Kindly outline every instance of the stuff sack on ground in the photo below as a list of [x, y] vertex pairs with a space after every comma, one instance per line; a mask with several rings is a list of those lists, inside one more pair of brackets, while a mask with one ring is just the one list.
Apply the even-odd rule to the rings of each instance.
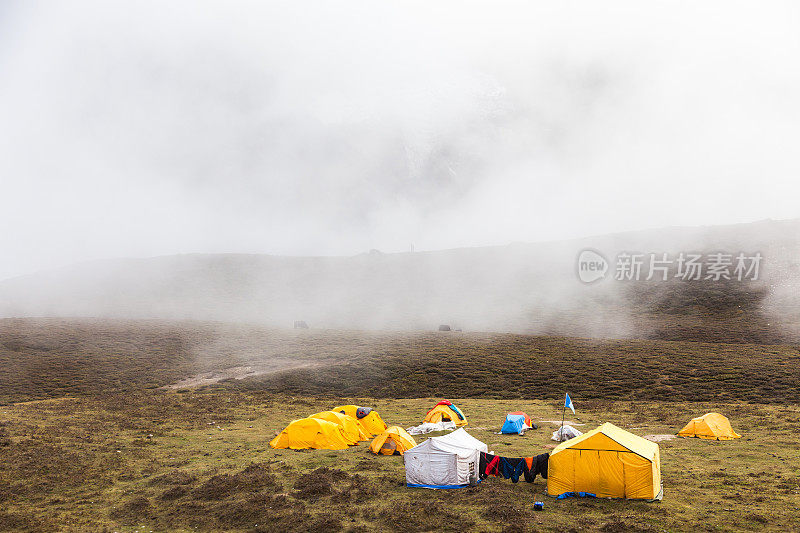
[[570, 439], [581, 436], [584, 433], [568, 425], [564, 426], [553, 432], [551, 439], [558, 442], [563, 442]]

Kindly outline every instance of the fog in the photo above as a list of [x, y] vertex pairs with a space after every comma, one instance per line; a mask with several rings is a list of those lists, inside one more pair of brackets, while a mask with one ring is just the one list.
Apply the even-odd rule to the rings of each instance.
[[794, 3], [612, 3], [568, 2], [553, 6], [523, 2], [417, 2], [238, 2], [234, 4], [195, 2], [74, 2], [68, 3], [4, 2], [0, 11], [0, 218], [1, 278], [91, 259], [199, 252], [235, 252], [298, 255], [349, 255], [375, 248], [387, 252], [549, 240], [660, 226], [716, 224], [798, 216], [800, 122], [800, 16]]

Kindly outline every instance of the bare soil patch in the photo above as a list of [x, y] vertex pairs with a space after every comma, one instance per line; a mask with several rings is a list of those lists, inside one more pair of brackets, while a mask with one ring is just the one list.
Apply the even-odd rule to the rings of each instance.
[[[547, 423], [560, 426], [563, 422], [560, 420], [538, 420], [537, 423], [540, 424], [545, 424]], [[586, 424], [582, 423], [579, 423], [572, 420], [564, 420], [563, 423], [564, 425], [577, 426], [582, 426]]]
[[644, 436], [644, 438], [653, 442], [660, 442], [672, 440], [676, 438], [676, 435], [670, 434], [656, 434], [652, 435], [648, 435]]
[[319, 365], [319, 362], [304, 360], [272, 360], [262, 364], [243, 366], [238, 366], [196, 374], [164, 387], [166, 389], [188, 389], [211, 385], [227, 380], [238, 380], [260, 376], [287, 370], [294, 370], [311, 368]]

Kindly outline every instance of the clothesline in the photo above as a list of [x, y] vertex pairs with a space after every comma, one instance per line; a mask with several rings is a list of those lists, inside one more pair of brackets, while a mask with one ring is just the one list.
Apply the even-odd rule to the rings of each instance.
[[482, 480], [490, 476], [507, 478], [516, 484], [522, 475], [527, 483], [532, 483], [538, 474], [545, 479], [547, 478], [547, 468], [549, 453], [544, 453], [536, 456], [519, 458], [510, 458], [488, 453], [480, 452], [479, 476]]

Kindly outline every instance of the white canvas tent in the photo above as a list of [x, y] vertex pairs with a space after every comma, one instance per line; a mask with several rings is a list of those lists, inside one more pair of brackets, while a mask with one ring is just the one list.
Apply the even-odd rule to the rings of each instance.
[[477, 482], [480, 452], [489, 452], [486, 444], [473, 437], [462, 428], [448, 435], [439, 437], [432, 437], [405, 452], [404, 457], [407, 486], [439, 489], [458, 488], [469, 485], [471, 476]]

